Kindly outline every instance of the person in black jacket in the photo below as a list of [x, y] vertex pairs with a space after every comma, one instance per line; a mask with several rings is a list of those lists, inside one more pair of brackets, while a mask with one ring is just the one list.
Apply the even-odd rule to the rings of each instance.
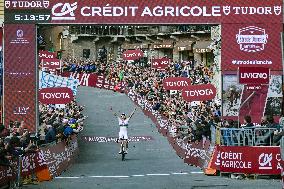
[[243, 128], [255, 127], [254, 126], [254, 124], [252, 122], [251, 116], [247, 115], [244, 117], [244, 121], [245, 125]]

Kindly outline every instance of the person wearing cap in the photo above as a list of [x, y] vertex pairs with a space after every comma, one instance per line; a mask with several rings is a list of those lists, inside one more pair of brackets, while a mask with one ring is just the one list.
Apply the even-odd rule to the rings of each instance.
[[[132, 117], [134, 114], [136, 110], [136, 107], [131, 114], [130, 114], [128, 118], [125, 113], [122, 113], [119, 117], [117, 113], [113, 112], [113, 114], [116, 118], [117, 117], [119, 124], [120, 129], [119, 134], [119, 140], [127, 140], [126, 147], [127, 148], [125, 153], [129, 153], [127, 152], [128, 146], [128, 138], [127, 129], [129, 125], [129, 121]], [[113, 111], [111, 106], [110, 110]], [[120, 154], [121, 152], [121, 148], [119, 152]]]

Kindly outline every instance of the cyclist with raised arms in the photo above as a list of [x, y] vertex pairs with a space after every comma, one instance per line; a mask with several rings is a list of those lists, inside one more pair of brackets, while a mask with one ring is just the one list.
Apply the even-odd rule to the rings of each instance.
[[[110, 109], [112, 112], [114, 116], [118, 118], [119, 128], [120, 126], [119, 137], [119, 141], [118, 141], [120, 144], [121, 140], [125, 140], [127, 141], [126, 146], [126, 152], [124, 153], [127, 153], [128, 145], [128, 138], [127, 129], [129, 125], [129, 121], [132, 117], [134, 114], [136, 110], [136, 107], [133, 111], [129, 116], [128, 118], [125, 113], [122, 113], [119, 117], [118, 115], [115, 111], [114, 113], [112, 107]], [[121, 152], [121, 148], [119, 152], [120, 154]]]

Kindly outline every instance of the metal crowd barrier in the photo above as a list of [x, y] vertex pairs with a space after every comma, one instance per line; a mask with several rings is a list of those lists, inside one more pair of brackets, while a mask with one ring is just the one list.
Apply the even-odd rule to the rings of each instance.
[[273, 144], [273, 134], [276, 129], [274, 128], [253, 127], [252, 127], [250, 128], [222, 128], [220, 129], [221, 133], [221, 145], [230, 146], [272, 146]]
[[278, 130], [275, 128], [259, 128], [259, 127], [254, 129], [254, 145], [257, 146], [272, 146], [273, 144], [273, 134], [275, 130]]

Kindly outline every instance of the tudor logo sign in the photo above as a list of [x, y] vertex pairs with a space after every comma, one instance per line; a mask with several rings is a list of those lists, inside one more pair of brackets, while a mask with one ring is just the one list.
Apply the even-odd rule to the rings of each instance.
[[73, 95], [72, 90], [66, 87], [61, 87], [63, 88], [45, 88], [40, 90], [39, 93], [39, 101], [43, 104], [66, 104], [70, 103], [73, 99]]
[[27, 1], [28, 0], [24, 1], [19, 1], [21, 0], [15, 1], [5, 0], [5, 8], [8, 9], [11, 7], [12, 8], [19, 8], [23, 9], [26, 8], [24, 9], [33, 8], [48, 8], [49, 6], [49, 1], [43, 0], [39, 0], [29, 1], [31, 0]]
[[249, 26], [241, 29], [239, 29], [239, 33], [236, 36], [237, 43], [240, 45], [240, 49], [241, 51], [250, 52], [258, 52], [264, 50], [268, 38], [268, 34], [265, 33], [265, 29], [253, 26]]
[[239, 83], [242, 84], [269, 84], [269, 80], [270, 74], [269, 68], [257, 67], [240, 67], [239, 70]]
[[77, 2], [75, 2], [71, 4], [69, 3], [58, 3], [53, 6], [52, 11], [52, 20], [75, 20], [75, 16], [74, 12], [77, 8]]
[[185, 87], [191, 85], [191, 80], [185, 77], [173, 77], [169, 78], [166, 78], [163, 82], [163, 87], [167, 90], [181, 90]]
[[204, 84], [200, 85], [191, 85], [184, 88], [183, 88], [182, 92], [182, 96], [185, 101], [190, 101], [188, 102], [195, 101], [202, 101], [211, 100], [215, 98], [216, 94], [216, 88], [211, 84]]

